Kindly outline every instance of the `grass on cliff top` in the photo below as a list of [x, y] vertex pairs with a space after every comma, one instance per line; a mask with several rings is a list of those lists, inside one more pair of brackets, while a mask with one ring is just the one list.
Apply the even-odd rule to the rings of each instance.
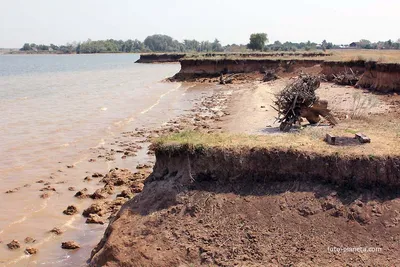
[[375, 50], [353, 49], [346, 50], [332, 50], [333, 55], [325, 58], [328, 61], [357, 61], [361, 60], [366, 61], [371, 61], [381, 63], [400, 63], [400, 50]]
[[325, 53], [320, 51], [316, 51], [278, 52], [238, 53], [188, 53], [182, 60], [222, 60], [226, 59], [233, 60], [307, 60], [320, 60], [341, 62], [356, 61], [369, 61], [381, 63], [400, 63], [400, 50], [374, 50], [352, 49], [344, 49], [340, 50], [330, 50]]
[[[282, 133], [262, 135], [231, 134], [227, 133], [214, 133], [210, 134], [192, 131], [186, 131], [179, 133], [163, 136], [153, 140], [153, 148], [163, 150], [173, 150], [182, 146], [186, 146], [194, 150], [214, 147], [240, 150], [242, 149], [257, 148], [291, 150], [303, 151], [308, 153], [313, 152], [323, 155], [358, 156], [376, 157], [393, 156], [400, 157], [400, 147], [398, 143], [400, 140], [400, 129], [389, 134], [387, 132], [382, 138], [382, 132], [378, 131], [372, 131], [367, 133], [373, 142], [366, 144], [355, 144], [352, 140], [358, 129], [343, 129], [310, 127], [312, 128], [292, 133]], [[347, 145], [341, 145], [333, 146], [326, 143], [324, 138], [328, 132], [337, 136], [347, 138], [354, 143]]]

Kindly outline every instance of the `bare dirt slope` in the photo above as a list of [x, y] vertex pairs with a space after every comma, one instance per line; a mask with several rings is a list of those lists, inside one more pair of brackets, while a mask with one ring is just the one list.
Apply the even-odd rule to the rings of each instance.
[[[400, 260], [397, 256], [400, 250], [400, 199], [393, 196], [367, 190], [361, 191], [343, 189], [316, 183], [284, 182], [264, 184], [260, 183], [220, 184], [213, 182], [202, 182], [196, 184], [188, 191], [175, 188], [166, 181], [160, 181], [158, 185], [146, 185], [148, 190], [127, 205], [106, 232], [107, 241], [101, 244], [101, 251], [94, 255], [90, 266], [251, 266], [400, 266]], [[368, 249], [370, 252], [334, 252], [333, 249]]]

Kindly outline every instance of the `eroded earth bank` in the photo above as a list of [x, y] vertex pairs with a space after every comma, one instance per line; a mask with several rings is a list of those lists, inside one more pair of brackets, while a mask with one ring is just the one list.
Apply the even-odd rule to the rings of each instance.
[[[189, 129], [182, 127], [173, 134], [156, 136], [150, 149], [155, 152], [156, 160], [152, 173], [145, 179], [143, 191], [124, 204], [116, 216], [112, 218], [103, 238], [92, 252], [90, 266], [387, 266], [399, 266], [400, 238], [400, 186], [399, 109], [400, 99], [397, 94], [377, 94], [352, 86], [323, 82], [316, 93], [327, 101], [340, 124], [333, 128], [323, 121], [316, 126], [304, 125], [299, 129], [288, 133], [280, 133], [274, 117], [275, 112], [271, 106], [274, 95], [302, 71], [320, 75], [324, 68], [308, 64], [277, 71], [281, 79], [265, 82], [262, 70], [237, 75], [226, 87], [221, 110], [217, 113], [196, 115], [194, 119], [197, 125]], [[186, 77], [193, 83], [220, 83], [219, 73], [190, 74]], [[368, 144], [361, 144], [353, 138], [356, 132], [364, 132], [373, 141]], [[324, 143], [324, 137], [328, 133], [338, 136], [338, 143], [334, 146]], [[359, 110], [354, 106], [360, 99], [371, 104]], [[206, 99], [202, 105], [211, 106], [214, 100]]]

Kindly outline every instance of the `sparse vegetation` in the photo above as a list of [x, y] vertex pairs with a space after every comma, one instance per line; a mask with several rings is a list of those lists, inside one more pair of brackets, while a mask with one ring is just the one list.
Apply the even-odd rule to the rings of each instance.
[[376, 107], [378, 104], [378, 100], [374, 97], [371, 95], [365, 95], [360, 92], [357, 92], [353, 94], [353, 103], [352, 112], [350, 117], [353, 119], [363, 119], [368, 117], [368, 113], [370, 109]]
[[[288, 134], [260, 135], [217, 133], [210, 134], [192, 131], [186, 131], [179, 133], [163, 136], [153, 140], [153, 148], [161, 148], [170, 152], [179, 151], [183, 145], [193, 152], [206, 151], [208, 147], [217, 147], [238, 150], [252, 148], [281, 149], [291, 149], [326, 154], [338, 153], [349, 156], [356, 156], [372, 154], [376, 156], [391, 155], [400, 155], [400, 147], [397, 146], [398, 138], [396, 131], [388, 131], [392, 126], [384, 124], [380, 121], [375, 121], [367, 123], [360, 121], [352, 121], [352, 125], [357, 125], [358, 131], [365, 132], [374, 142], [363, 146], [333, 146], [321, 141], [327, 132], [327, 128], [307, 127], [300, 131]], [[337, 136], [345, 136], [349, 138], [354, 138], [354, 131], [346, 133], [346, 125], [334, 127], [328, 131]], [[385, 140], [385, 142], [379, 142], [379, 140]]]

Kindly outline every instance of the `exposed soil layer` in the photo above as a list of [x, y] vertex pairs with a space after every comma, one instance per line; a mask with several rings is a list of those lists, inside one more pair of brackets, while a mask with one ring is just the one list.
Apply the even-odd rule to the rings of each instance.
[[253, 81], [250, 76], [257, 77], [256, 80], [262, 80], [262, 76], [266, 71], [271, 71], [284, 76], [296, 72], [302, 72], [324, 75], [328, 81], [332, 81], [335, 75], [342, 74], [351, 70], [361, 78], [356, 86], [386, 93], [389, 92], [400, 92], [400, 64], [388, 63], [367, 62], [363, 60], [339, 62], [333, 61], [325, 61], [322, 59], [261, 59], [255, 58], [228, 59], [214, 59], [210, 58], [206, 59], [195, 59], [185, 58], [181, 60], [181, 71], [169, 79], [170, 81], [189, 82], [218, 82], [218, 77], [222, 74], [238, 74], [233, 83], [241, 77], [248, 82]]
[[141, 54], [140, 57], [135, 63], [164, 63], [179, 62], [180, 59], [184, 57], [185, 57], [186, 54], [182, 54], [178, 53], [176, 54]]
[[253, 53], [222, 53], [216, 52], [214, 53], [148, 53], [144, 53], [140, 55], [140, 59], [135, 62], [138, 63], [156, 63], [175, 62], [179, 62], [182, 58], [202, 57], [206, 58], [227, 57], [251, 58], [280, 57], [323, 57], [333, 55], [329, 53], [319, 52], [275, 52]]
[[365, 73], [361, 77], [360, 82], [359, 80], [358, 85], [364, 88], [370, 88], [378, 91], [385, 92], [400, 92], [400, 65], [396, 64], [377, 64], [373, 63], [366, 64], [367, 69]]
[[328, 81], [332, 81], [334, 79], [334, 75], [337, 75], [341, 73], [344, 73], [350, 69], [354, 72], [360, 75], [362, 75], [366, 70], [366, 65], [365, 61], [361, 60], [357, 61], [339, 62], [337, 62], [331, 61], [333, 62], [327, 61], [326, 61], [320, 66], [322, 66], [322, 70], [321, 74], [325, 75]]
[[[372, 265], [379, 266], [400, 264], [398, 257], [400, 234], [400, 199], [395, 190], [387, 190], [386, 187], [398, 188], [400, 179], [399, 174], [400, 158], [383, 159], [343, 158], [291, 151], [261, 150], [232, 150], [213, 148], [166, 147], [156, 148], [157, 161], [152, 175], [146, 180], [143, 192], [125, 204], [108, 228], [103, 239], [92, 253], [91, 266], [287, 266], [315, 266]], [[333, 247], [340, 248], [358, 247], [382, 249], [378, 252], [362, 253], [335, 253], [328, 250]]]
[[256, 59], [251, 59], [201, 59], [187, 59], [181, 60], [181, 71], [177, 74], [176, 79], [178, 79], [187, 75], [218, 75], [221, 73], [239, 73], [262, 72], [269, 70], [276, 70], [281, 69], [287, 72], [290, 72], [302, 67], [311, 67], [322, 63], [324, 60], [310, 60], [306, 59], [292, 60], [281, 59], [283, 60], [273, 59]]

